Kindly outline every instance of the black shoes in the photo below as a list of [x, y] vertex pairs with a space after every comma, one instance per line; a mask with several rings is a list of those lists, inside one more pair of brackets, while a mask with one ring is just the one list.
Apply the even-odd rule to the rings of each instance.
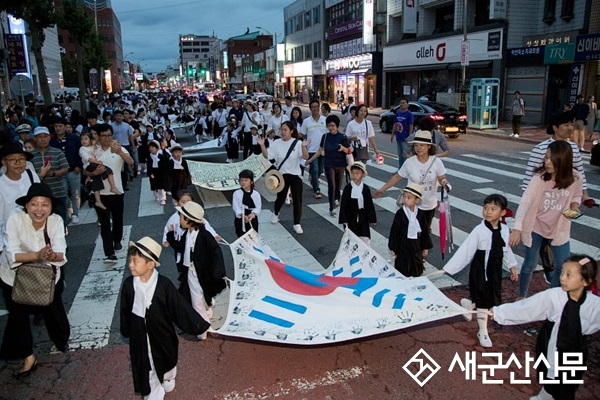
[[104, 263], [117, 263], [118, 261], [118, 260], [115, 254], [113, 254], [108, 256], [104, 259]]
[[114, 249], [115, 251], [119, 251], [123, 249], [123, 247], [121, 243], [119, 242], [114, 242]]
[[33, 372], [37, 370], [37, 359], [36, 359], [33, 364], [28, 370], [24, 371], [19, 371], [21, 372], [15, 371], [13, 374], [13, 378], [16, 380], [21, 380], [29, 376]]

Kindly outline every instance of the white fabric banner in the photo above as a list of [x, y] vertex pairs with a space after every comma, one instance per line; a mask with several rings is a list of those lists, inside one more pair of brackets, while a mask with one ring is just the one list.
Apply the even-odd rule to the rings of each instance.
[[236, 163], [225, 163], [221, 164], [217, 163], [192, 161], [188, 159], [187, 161], [191, 176], [192, 183], [206, 189], [222, 191], [235, 190], [239, 189], [239, 173], [243, 170], [247, 169], [253, 171], [256, 181], [272, 164], [261, 155], [253, 155], [243, 161]]
[[321, 274], [316, 274], [285, 264], [253, 229], [230, 245], [235, 266], [235, 278], [231, 285], [230, 303], [227, 318], [218, 334], [279, 343], [309, 345], [327, 344], [360, 338], [405, 328], [462, 314], [467, 311], [446, 297], [426, 277], [406, 278], [400, 274], [380, 256], [350, 231], [346, 230], [334, 262]]
[[182, 148], [185, 152], [192, 151], [196, 151], [213, 148], [219, 148], [221, 143], [221, 139], [213, 139], [200, 144], [195, 145]]

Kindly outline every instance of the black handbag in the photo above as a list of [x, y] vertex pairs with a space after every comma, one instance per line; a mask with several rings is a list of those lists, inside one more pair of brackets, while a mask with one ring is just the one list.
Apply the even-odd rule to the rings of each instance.
[[[15, 268], [16, 272], [11, 295], [13, 301], [19, 304], [35, 306], [47, 306], [54, 300], [55, 281], [57, 272], [56, 267], [45, 260], [33, 262], [23, 263]], [[47, 226], [44, 229], [44, 236], [46, 244], [50, 244], [50, 239], [47, 232]]]
[[[353, 146], [353, 154], [354, 160], [360, 161], [369, 160], [368, 145], [364, 146], [363, 147], [361, 143], [358, 139], [354, 141]], [[368, 139], [368, 128], [367, 121], [365, 118], [365, 123], [366, 135]]]

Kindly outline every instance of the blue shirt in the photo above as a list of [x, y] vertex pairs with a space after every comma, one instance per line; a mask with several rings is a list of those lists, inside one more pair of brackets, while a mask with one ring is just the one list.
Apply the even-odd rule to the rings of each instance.
[[410, 130], [410, 125], [413, 125], [414, 119], [412, 112], [408, 110], [403, 112], [399, 109], [395, 115], [395, 123], [400, 123], [403, 127], [402, 131], [395, 131], [396, 139], [399, 142], [403, 142], [408, 137], [410, 133], [409, 128]]
[[71, 133], [66, 133], [62, 139], [58, 139], [57, 137], [52, 137], [50, 141], [49, 145], [62, 151], [65, 156], [69, 165], [69, 172], [73, 171], [77, 167], [82, 168], [82, 160], [79, 154], [79, 150], [81, 146], [80, 138], [76, 135]]
[[339, 146], [340, 144], [345, 147], [350, 147], [348, 139], [346, 135], [340, 132], [334, 135], [328, 132], [321, 139], [320, 147], [323, 147], [325, 151], [324, 162], [324, 167], [346, 167], [346, 153], [339, 151]]

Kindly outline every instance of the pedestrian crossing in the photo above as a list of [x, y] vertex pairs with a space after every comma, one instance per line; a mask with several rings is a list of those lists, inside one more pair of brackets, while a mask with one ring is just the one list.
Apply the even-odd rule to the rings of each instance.
[[[292, 231], [291, 206], [283, 205], [280, 224], [271, 224], [276, 195], [266, 190], [263, 179], [256, 180], [255, 185], [263, 200], [263, 208], [259, 218], [259, 234], [286, 263], [314, 272], [321, 272], [326, 269], [335, 255], [343, 229], [335, 217], [330, 217], [327, 195], [327, 182], [321, 182], [322, 201], [313, 200], [309, 177], [304, 173], [303, 235], [297, 235]], [[457, 247], [463, 243], [470, 231], [481, 221], [482, 199], [492, 193], [502, 193], [509, 201], [511, 209], [516, 210], [522, 194], [520, 185], [528, 156], [528, 152], [496, 153], [493, 157], [480, 154], [462, 154], [442, 159], [448, 172], [448, 178], [453, 186], [450, 199], [452, 209], [454, 242]], [[69, 258], [68, 268], [87, 266], [87, 270], [77, 288], [71, 304], [67, 309], [72, 331], [70, 344], [72, 349], [96, 349], [108, 345], [114, 338], [115, 325], [119, 293], [124, 277], [128, 275], [125, 261], [126, 251], [118, 253], [120, 263], [108, 266], [102, 262], [104, 257], [101, 238], [95, 232], [88, 257], [76, 260]], [[154, 237], [161, 235], [165, 222], [172, 212], [172, 204], [161, 206], [154, 199], [147, 177], [141, 176], [126, 197], [129, 202], [138, 196], [136, 217], [141, 221], [151, 220], [143, 229], [137, 227], [137, 222], [126, 226], [122, 243], [126, 249], [130, 237], [137, 238], [147, 235]], [[235, 239], [231, 206], [231, 192], [208, 191], [197, 188], [198, 196], [207, 212], [207, 217], [218, 233], [231, 242]], [[407, 184], [404, 179], [398, 186], [387, 191], [383, 197], [374, 200], [379, 223], [371, 229], [373, 249], [393, 263], [387, 246], [389, 227], [397, 210], [396, 201], [400, 188]], [[588, 254], [600, 259], [600, 249], [596, 240], [600, 226], [600, 213], [598, 209], [589, 210], [583, 207], [584, 215], [573, 224], [571, 246], [572, 252]], [[425, 275], [431, 274], [431, 281], [440, 289], [468, 283], [465, 275], [450, 276], [436, 273], [452, 255], [447, 253], [445, 261], [441, 260], [439, 245], [439, 221], [436, 216], [432, 224], [433, 248], [427, 258]], [[379, 165], [367, 162], [369, 174], [365, 182], [373, 192], [384, 184], [397, 169], [394, 159], [389, 158], [389, 164]], [[90, 231], [89, 226], [97, 221], [95, 210], [82, 207], [79, 216], [82, 227], [70, 226], [71, 236]], [[586, 172], [590, 172], [588, 179], [597, 180], [598, 171], [589, 167], [589, 156], [583, 155]], [[161, 259], [166, 268], [174, 269], [170, 251], [164, 250]], [[600, 186], [588, 183], [590, 197], [600, 199]], [[220, 304], [216, 311], [215, 319], [222, 319], [227, 310], [226, 304]], [[523, 245], [513, 249], [520, 267], [524, 253]], [[218, 301], [225, 303], [228, 299], [222, 294]], [[513, 219], [508, 219], [508, 225], [512, 226]]]

